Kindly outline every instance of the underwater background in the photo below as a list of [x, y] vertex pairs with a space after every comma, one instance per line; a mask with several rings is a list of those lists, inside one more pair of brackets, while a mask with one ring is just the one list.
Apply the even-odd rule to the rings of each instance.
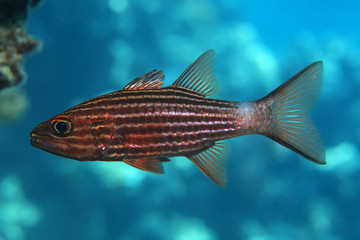
[[[110, 239], [123, 240], [156, 239], [195, 240], [245, 239], [251, 240], [314, 239], [334, 240], [360, 239], [360, 155], [359, 151], [360, 131], [360, 62], [359, 1], [341, 1], [305, 0], [301, 1], [189, 0], [92, 0], [88, 1], [74, 0], [53, 1], [47, 0], [29, 12], [26, 24], [28, 33], [42, 40], [41, 50], [26, 56], [24, 68], [28, 79], [18, 90], [20, 97], [16, 103], [0, 102], [1, 112], [17, 104], [26, 110], [16, 121], [2, 120], [0, 126], [0, 240], [45, 239], [60, 240], [67, 239], [85, 240]], [[169, 85], [201, 54], [209, 48], [216, 50], [215, 69], [219, 89], [215, 98], [242, 101], [254, 100], [262, 97], [307, 65], [323, 59], [325, 68], [323, 90], [313, 112], [313, 118], [323, 137], [327, 154], [327, 165], [321, 166], [306, 160], [289, 150], [262, 136], [245, 136], [229, 140], [228, 168], [229, 180], [227, 189], [221, 189], [207, 178], [188, 160], [182, 157], [172, 158], [170, 163], [164, 163], [165, 175], [156, 175], [138, 170], [120, 162], [80, 162], [55, 156], [30, 146], [29, 133], [38, 124], [80, 102], [99, 95], [120, 89], [133, 79], [155, 68], [163, 70], [165, 75], [165, 86]]]

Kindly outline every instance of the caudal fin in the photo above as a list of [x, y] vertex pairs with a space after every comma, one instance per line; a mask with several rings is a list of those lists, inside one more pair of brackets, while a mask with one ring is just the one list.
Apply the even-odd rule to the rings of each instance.
[[266, 135], [277, 142], [294, 151], [305, 158], [319, 164], [326, 164], [325, 153], [325, 149], [320, 135], [316, 127], [311, 120], [310, 113], [319, 95], [322, 86], [323, 72], [323, 63], [321, 61], [313, 63], [302, 70], [265, 97], [263, 100], [267, 101], [271, 109], [271, 117], [270, 130]]

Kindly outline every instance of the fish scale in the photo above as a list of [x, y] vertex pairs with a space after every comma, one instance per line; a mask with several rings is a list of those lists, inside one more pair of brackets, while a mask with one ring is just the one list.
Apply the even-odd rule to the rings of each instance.
[[184, 156], [191, 160], [203, 173], [221, 187], [225, 187], [227, 182], [226, 163], [223, 156], [225, 149], [221, 141], [230, 138], [251, 134], [265, 135], [313, 162], [325, 164], [325, 151], [320, 135], [310, 119], [310, 111], [320, 92], [322, 82], [323, 62], [316, 62], [308, 66], [263, 98], [252, 102], [239, 102], [213, 99], [206, 97], [214, 92], [215, 78], [213, 71], [214, 52], [210, 49], [193, 62], [170, 87], [162, 87], [164, 76], [161, 70], [153, 70], [135, 79], [125, 86], [122, 90], [97, 97], [79, 104], [39, 125], [30, 133], [32, 145], [54, 154], [82, 161], [122, 161], [139, 169], [160, 174], [164, 172], [163, 163], [167, 158], [175, 156]]
[[[238, 112], [238, 107], [230, 102], [218, 101], [219, 104], [215, 105], [216, 101], [203, 101], [201, 105], [192, 104], [192, 105], [182, 103], [182, 99], [178, 96], [173, 98], [171, 102], [161, 103], [154, 101], [146, 101], [146, 106], [142, 101], [146, 99], [139, 92], [139, 99], [132, 98], [138, 102], [128, 105], [124, 110], [115, 100], [111, 101], [103, 102], [103, 105], [95, 104], [93, 105], [104, 110], [109, 109], [109, 115], [113, 116], [111, 121], [115, 122], [119, 127], [121, 133], [127, 135], [129, 144], [122, 148], [110, 143], [108, 149], [109, 153], [113, 153], [117, 152], [117, 156], [133, 158], [138, 154], [159, 155], [162, 157], [167, 157], [177, 155], [179, 151], [190, 154], [198, 151], [204, 147], [199, 144], [189, 144], [198, 142], [204, 144], [204, 141], [212, 142], [224, 139], [230, 137], [230, 132], [235, 132]], [[161, 91], [157, 91], [157, 96], [152, 99], [161, 100], [167, 96], [171, 89], [164, 89]], [[86, 114], [90, 113], [91, 109], [87, 106]], [[119, 108], [113, 108], [114, 103]], [[152, 116], [148, 120], [145, 116]], [[126, 96], [122, 96], [121, 99], [126, 99]], [[209, 112], [213, 115], [210, 119]], [[81, 109], [80, 105], [77, 110]], [[106, 159], [107, 155], [102, 158]], [[191, 95], [186, 98], [191, 98]]]

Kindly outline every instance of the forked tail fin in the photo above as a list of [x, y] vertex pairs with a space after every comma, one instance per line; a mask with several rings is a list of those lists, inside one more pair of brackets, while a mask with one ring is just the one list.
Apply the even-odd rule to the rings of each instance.
[[276, 141], [286, 147], [294, 151], [305, 158], [319, 164], [326, 164], [325, 153], [325, 149], [320, 135], [316, 127], [311, 120], [310, 113], [319, 95], [322, 86], [323, 72], [323, 63], [320, 61], [313, 63], [302, 70], [269, 94], [263, 99], [270, 105], [271, 113], [270, 130], [265, 134], [270, 138]]

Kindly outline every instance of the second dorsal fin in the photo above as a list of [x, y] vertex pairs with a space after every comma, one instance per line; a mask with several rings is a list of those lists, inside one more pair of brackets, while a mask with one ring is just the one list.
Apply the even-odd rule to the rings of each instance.
[[213, 67], [215, 52], [211, 49], [205, 52], [181, 74], [179, 78], [171, 86], [178, 86], [190, 89], [199, 93], [205, 96], [212, 95], [215, 91], [216, 78], [213, 72]]
[[162, 71], [155, 69], [141, 76], [136, 78], [126, 85], [123, 89], [124, 90], [133, 90], [152, 89], [161, 88], [162, 85], [164, 81], [164, 77], [165, 77]]

